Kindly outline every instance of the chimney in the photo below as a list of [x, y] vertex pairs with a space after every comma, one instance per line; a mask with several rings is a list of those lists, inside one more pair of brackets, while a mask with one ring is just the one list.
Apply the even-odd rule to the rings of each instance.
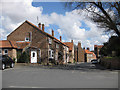
[[60, 35], [60, 41], [62, 41], [62, 37]]
[[90, 50], [88, 46], [87, 49], [88, 50]]
[[73, 40], [71, 40], [71, 43], [73, 43]]
[[44, 32], [44, 24], [42, 24], [42, 29]]
[[38, 26], [41, 30], [41, 23], [39, 23]]
[[54, 38], [54, 30], [52, 28], [52, 35]]
[[78, 47], [81, 47], [81, 43], [79, 41], [78, 43]]
[[85, 50], [85, 47], [83, 47], [83, 50]]

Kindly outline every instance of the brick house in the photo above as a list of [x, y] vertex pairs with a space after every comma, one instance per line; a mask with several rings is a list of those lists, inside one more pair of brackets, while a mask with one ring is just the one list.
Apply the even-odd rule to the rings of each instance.
[[94, 45], [94, 52], [97, 58], [100, 57], [100, 52], [99, 54], [101, 47], [102, 49], [103, 45]]
[[93, 51], [92, 53], [89, 49], [88, 47], [86, 51], [85, 49], [85, 62], [91, 62], [91, 60], [96, 59], [96, 56]]
[[78, 62], [85, 62], [85, 58], [84, 55], [85, 53], [81, 46], [81, 43], [79, 41], [77, 47], [75, 50], [75, 61]]
[[23, 48], [21, 48], [23, 52], [24, 51], [27, 49], [28, 49], [31, 51], [29, 52], [30, 56], [30, 63], [37, 63], [39, 62], [48, 63], [52, 61], [54, 61], [60, 63], [66, 63], [68, 61], [69, 57], [69, 47], [62, 42], [62, 38], [60, 35], [60, 40], [58, 40], [58, 39], [54, 37], [54, 32], [52, 29], [52, 35], [49, 34], [44, 31], [44, 24], [39, 23], [38, 26], [38, 27], [30, 22], [26, 20], [26, 21], [17, 28], [7, 36], [7, 40], [16, 41], [18, 43], [18, 48], [22, 47], [22, 46], [20, 46], [20, 43], [22, 43], [22, 44], [26, 42], [28, 43], [27, 45], [23, 45]]
[[63, 43], [69, 47], [69, 61], [67, 61], [73, 63], [74, 61], [74, 44], [72, 39], [71, 42], [65, 42]]

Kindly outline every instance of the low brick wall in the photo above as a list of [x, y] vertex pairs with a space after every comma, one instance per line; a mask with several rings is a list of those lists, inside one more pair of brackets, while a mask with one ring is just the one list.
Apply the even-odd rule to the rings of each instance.
[[106, 68], [109, 69], [120, 69], [120, 58], [116, 57], [111, 58], [107, 58], [103, 57], [105, 58], [101, 58], [100, 64]]

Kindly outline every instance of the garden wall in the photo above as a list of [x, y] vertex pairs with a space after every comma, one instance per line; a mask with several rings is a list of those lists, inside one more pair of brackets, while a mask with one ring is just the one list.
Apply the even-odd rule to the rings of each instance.
[[106, 68], [109, 69], [120, 69], [120, 57], [104, 57], [102, 58], [101, 59], [100, 64]]

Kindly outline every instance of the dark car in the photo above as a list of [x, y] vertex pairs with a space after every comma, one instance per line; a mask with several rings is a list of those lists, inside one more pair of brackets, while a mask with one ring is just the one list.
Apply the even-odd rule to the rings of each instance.
[[96, 59], [92, 59], [94, 60], [91, 60], [92, 65], [93, 64], [97, 64], [99, 61]]
[[1, 57], [0, 55], [0, 62], [2, 70], [4, 70], [7, 66], [11, 66], [9, 67], [12, 68], [14, 67], [14, 63], [15, 63], [10, 57], [6, 55], [2, 55]]

